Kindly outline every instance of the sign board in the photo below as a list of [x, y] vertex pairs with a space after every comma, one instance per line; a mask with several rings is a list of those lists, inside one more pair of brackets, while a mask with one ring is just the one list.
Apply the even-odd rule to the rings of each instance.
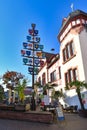
[[32, 49], [33, 47], [33, 45], [32, 44], [28, 44], [29, 49]]
[[59, 105], [60, 106], [56, 107], [57, 117], [58, 120], [64, 120], [64, 116], [63, 111], [61, 106]]
[[38, 57], [42, 57], [42, 52], [36, 52], [36, 54]]

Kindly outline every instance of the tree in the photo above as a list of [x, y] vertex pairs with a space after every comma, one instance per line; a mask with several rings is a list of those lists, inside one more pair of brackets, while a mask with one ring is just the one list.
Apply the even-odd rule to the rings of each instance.
[[41, 86], [40, 82], [36, 82], [35, 84], [34, 82], [34, 91], [37, 95], [37, 92], [38, 88], [42, 88], [42, 84]]
[[2, 85], [0, 85], [0, 101], [2, 101], [4, 97], [4, 89]]
[[18, 82], [18, 81], [24, 77], [22, 74], [14, 71], [7, 71], [4, 75], [3, 73], [2, 81], [3, 79], [3, 84], [6, 84], [6, 87], [12, 89], [13, 89], [13, 88]]
[[18, 92], [18, 96], [20, 101], [21, 101], [22, 104], [23, 102], [25, 97], [24, 93], [24, 89], [25, 89], [27, 84], [27, 80], [25, 79], [21, 80], [23, 81], [19, 81], [15, 88], [15, 91]]
[[62, 92], [63, 91], [55, 91], [55, 89], [53, 89], [52, 94], [52, 98], [57, 99], [64, 96]]
[[19, 80], [23, 78], [24, 76], [22, 74], [15, 71], [8, 71], [4, 74], [3, 74], [2, 78], [3, 82], [3, 85], [4, 83], [9, 90], [9, 95], [8, 102], [11, 103], [12, 95], [12, 90], [14, 90], [14, 87], [18, 84]]
[[54, 88], [48, 83], [44, 84], [46, 85], [41, 85], [41, 83], [40, 82], [36, 82], [35, 84], [37, 87], [38, 88], [43, 88], [43, 94], [46, 95], [47, 95], [47, 89], [48, 91], [48, 95], [49, 93], [49, 89], [50, 89]]
[[43, 95], [47, 95], [47, 91], [49, 88], [49, 84], [45, 84], [43, 87]]
[[36, 88], [42, 88], [43, 87], [40, 82], [37, 82], [34, 84]]
[[84, 87], [85, 88], [87, 89], [87, 83], [84, 82], [86, 81], [81, 81], [75, 80], [77, 81], [73, 81], [67, 84], [66, 89], [67, 90], [69, 90], [73, 88], [74, 86], [76, 90], [76, 94], [77, 93], [80, 103], [82, 111], [83, 110], [85, 109], [84, 106], [83, 102], [82, 104], [81, 91]]
[[43, 94], [46, 95], [47, 95], [47, 90], [48, 92], [48, 96], [49, 94], [49, 89], [50, 89], [54, 88], [48, 83], [44, 85], [43, 88]]

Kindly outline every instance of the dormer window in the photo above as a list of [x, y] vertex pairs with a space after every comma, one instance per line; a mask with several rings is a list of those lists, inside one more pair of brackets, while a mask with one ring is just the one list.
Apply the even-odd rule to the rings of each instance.
[[75, 24], [75, 21], [72, 21], [72, 26], [76, 25]]
[[76, 22], [78, 24], [80, 24], [81, 20], [80, 22], [80, 19], [77, 19]]
[[82, 23], [85, 24], [85, 20], [83, 19], [82, 18]]

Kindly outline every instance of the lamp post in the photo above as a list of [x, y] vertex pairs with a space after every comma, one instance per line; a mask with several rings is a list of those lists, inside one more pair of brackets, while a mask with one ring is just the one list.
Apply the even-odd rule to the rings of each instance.
[[38, 37], [38, 30], [35, 29], [36, 25], [37, 24], [32, 23], [34, 24], [31, 24], [31, 26], [32, 28], [28, 30], [29, 34], [27, 37], [27, 42], [23, 42], [23, 46], [24, 48], [25, 49], [21, 50], [21, 54], [23, 57], [23, 61], [24, 65], [27, 65], [28, 67], [29, 74], [33, 75], [32, 76], [32, 97], [31, 106], [31, 110], [35, 110], [36, 109], [34, 95], [34, 76], [38, 74], [38, 67], [42, 66], [44, 63], [42, 59], [46, 56], [45, 55], [43, 51], [43, 45], [40, 45], [40, 37]]

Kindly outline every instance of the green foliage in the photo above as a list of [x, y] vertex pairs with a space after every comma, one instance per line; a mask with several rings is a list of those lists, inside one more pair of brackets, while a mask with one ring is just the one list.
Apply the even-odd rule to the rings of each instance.
[[76, 92], [80, 92], [83, 88], [86, 88], [87, 90], [87, 83], [84, 82], [86, 81], [81, 81], [75, 80], [77, 81], [73, 81], [69, 83], [68, 83], [65, 89], [67, 90], [71, 90], [69, 89], [73, 88], [73, 85], [75, 87], [76, 91]]
[[72, 89], [74, 87], [75, 88], [80, 102], [82, 110], [83, 109], [85, 109], [84, 106], [83, 102], [82, 104], [81, 94], [81, 90], [84, 88], [86, 88], [87, 90], [87, 83], [84, 82], [86, 81], [81, 81], [75, 80], [77, 81], [73, 81], [67, 84], [65, 89], [68, 90]]
[[1, 102], [4, 98], [4, 89], [0, 84], [0, 100]]
[[60, 91], [55, 91], [55, 89], [53, 89], [52, 94], [52, 98], [57, 99], [61, 97], [63, 97], [63, 93]]
[[36, 82], [34, 85], [39, 88], [43, 87], [42, 86], [40, 82]]
[[26, 88], [27, 80], [25, 79], [21, 80], [23, 81], [19, 81], [15, 88], [15, 91], [18, 92], [19, 100], [23, 103], [25, 97], [24, 92], [25, 86]]
[[53, 87], [49, 85], [49, 83], [45, 84], [43, 87], [43, 91], [45, 91], [53, 88]]
[[51, 95], [52, 98], [54, 98], [55, 93], [55, 89], [53, 89]]
[[[45, 84], [43, 87], [43, 94], [46, 95], [47, 95], [47, 89], [49, 91], [49, 86], [50, 88], [49, 84]], [[50, 92], [48, 92], [48, 93], [49, 93]]]

